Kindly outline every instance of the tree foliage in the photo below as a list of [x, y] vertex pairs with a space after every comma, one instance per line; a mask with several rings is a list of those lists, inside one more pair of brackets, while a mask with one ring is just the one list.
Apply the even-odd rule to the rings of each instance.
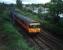
[[22, 8], [22, 1], [20, 0], [16, 0], [17, 7]]
[[38, 15], [41, 20], [42, 12], [41, 14], [42, 10], [40, 6], [38, 9]]
[[6, 8], [6, 4], [2, 3], [0, 3], [0, 13], [2, 13]]
[[57, 15], [57, 16], [61, 13], [63, 13], [63, 1], [61, 0], [51, 0], [51, 2], [49, 6], [49, 10], [51, 15]]
[[54, 23], [58, 23], [58, 22], [60, 19], [59, 14], [63, 13], [63, 1], [61, 0], [51, 0], [51, 2], [49, 4], [49, 13], [52, 17]]

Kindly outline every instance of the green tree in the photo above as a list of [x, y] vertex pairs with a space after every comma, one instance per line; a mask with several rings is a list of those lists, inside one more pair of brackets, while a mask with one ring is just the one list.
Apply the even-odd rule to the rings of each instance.
[[41, 20], [42, 12], [41, 14], [42, 10], [40, 6], [38, 9], [38, 16]]
[[17, 7], [22, 9], [22, 1], [20, 0], [16, 0]]
[[0, 13], [1, 13], [6, 9], [6, 5], [4, 3], [0, 3]]
[[[60, 19], [59, 14], [62, 13], [63, 13], [63, 1], [61, 0], [51, 0], [50, 4], [49, 5], [49, 14], [54, 18], [52, 18], [54, 22], [58, 23], [59, 19]], [[58, 19], [55, 19], [56, 18]]]
[[32, 7], [32, 11], [34, 11], [34, 9], [35, 5], [33, 4], [30, 6]]
[[51, 2], [49, 6], [49, 10], [51, 15], [57, 15], [58, 16], [61, 12], [62, 14], [63, 8], [63, 1], [61, 0], [51, 0]]

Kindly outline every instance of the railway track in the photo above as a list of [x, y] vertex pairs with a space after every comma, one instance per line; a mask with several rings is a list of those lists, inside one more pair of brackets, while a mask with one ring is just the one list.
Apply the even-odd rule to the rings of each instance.
[[38, 47], [39, 45], [41, 49], [46, 50], [63, 50], [63, 45], [58, 41], [59, 40], [55, 38], [50, 36], [49, 37], [44, 35], [43, 34], [45, 33], [41, 34], [41, 33], [36, 36], [32, 38], [34, 39], [31, 40], [35, 41], [36, 44], [37, 42]]
[[[41, 31], [41, 35], [43, 35], [47, 37], [51, 37], [48, 39], [52, 39], [53, 42], [54, 40], [57, 44], [57, 42], [61, 42], [61, 40], [56, 38], [57, 37], [52, 36], [51, 33], [47, 32], [47, 34], [44, 30], [42, 33]], [[61, 43], [61, 45], [62, 45], [62, 44]]]
[[61, 40], [59, 39], [58, 39], [50, 34], [46, 35], [48, 34], [45, 32], [41, 33], [41, 35], [45, 36], [47, 38], [49, 38], [47, 39], [57, 44], [58, 45], [63, 47], [63, 44]]
[[40, 46], [40, 50], [51, 50], [51, 48], [50, 48], [44, 44], [41, 40], [35, 37], [32, 39], [38, 46], [39, 48]]
[[60, 45], [57, 45], [59, 44], [54, 41], [51, 40], [53, 39], [47, 39], [51, 37], [42, 36], [44, 35], [39, 35], [38, 38], [46, 45], [50, 47], [48, 48], [51, 48], [53, 50], [59, 50], [63, 48], [60, 48]]

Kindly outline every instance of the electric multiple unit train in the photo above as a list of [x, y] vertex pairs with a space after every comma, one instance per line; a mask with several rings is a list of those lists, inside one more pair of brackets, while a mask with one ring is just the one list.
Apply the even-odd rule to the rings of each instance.
[[31, 18], [24, 16], [17, 12], [12, 12], [12, 14], [11, 15], [15, 22], [16, 20], [18, 24], [22, 27], [23, 27], [26, 32], [31, 33], [39, 33], [41, 31], [40, 26], [40, 22], [33, 20]]

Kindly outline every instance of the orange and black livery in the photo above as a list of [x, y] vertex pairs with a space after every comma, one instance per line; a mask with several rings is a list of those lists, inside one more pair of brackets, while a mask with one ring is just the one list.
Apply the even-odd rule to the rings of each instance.
[[40, 33], [41, 29], [40, 28], [40, 22], [33, 20], [31, 18], [24, 16], [17, 12], [12, 12], [12, 17], [13, 17], [15, 21], [17, 21], [19, 25], [25, 29], [25, 31], [27, 31], [29, 33]]

